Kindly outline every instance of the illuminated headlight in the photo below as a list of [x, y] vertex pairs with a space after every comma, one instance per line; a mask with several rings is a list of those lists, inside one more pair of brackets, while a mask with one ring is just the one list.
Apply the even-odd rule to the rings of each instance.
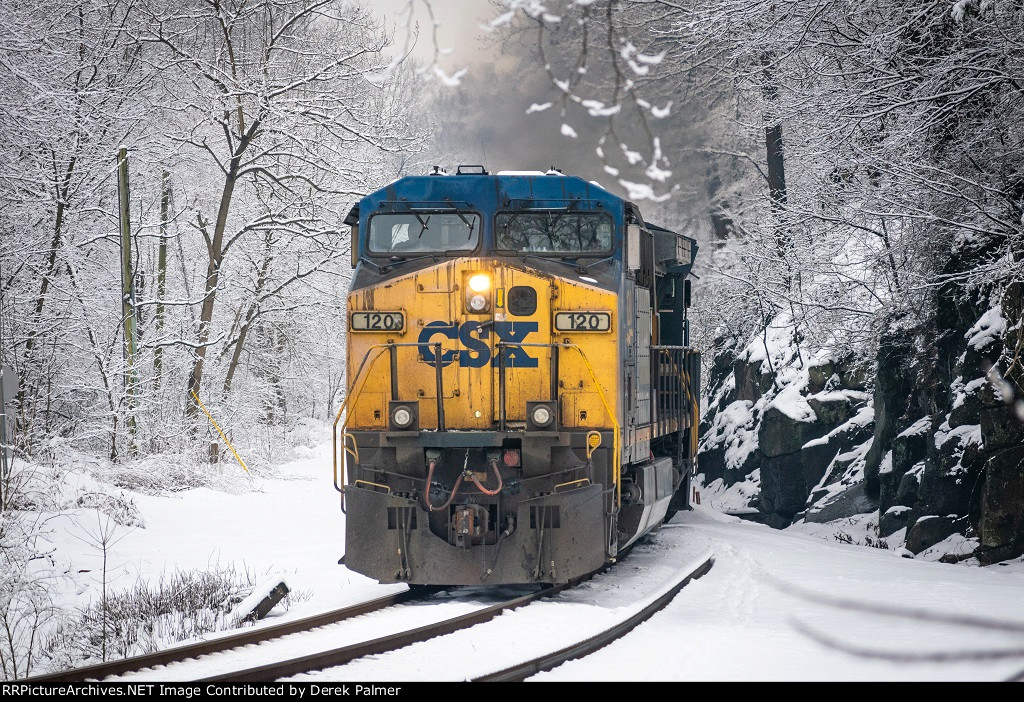
[[550, 409], [547, 406], [541, 405], [534, 408], [532, 414], [532, 420], [534, 424], [540, 427], [548, 426], [552, 420], [552, 414]]
[[487, 312], [490, 308], [490, 299], [492, 284], [491, 274], [487, 272], [478, 272], [467, 275], [465, 279], [465, 289], [466, 295], [465, 300], [467, 311], [472, 314], [479, 314]]
[[490, 275], [486, 273], [478, 273], [473, 275], [469, 278], [468, 285], [471, 291], [475, 293], [483, 293], [489, 290], [491, 285]]
[[483, 312], [487, 310], [488, 306], [488, 302], [487, 297], [481, 294], [474, 294], [469, 300], [468, 305], [471, 311], [476, 312]]

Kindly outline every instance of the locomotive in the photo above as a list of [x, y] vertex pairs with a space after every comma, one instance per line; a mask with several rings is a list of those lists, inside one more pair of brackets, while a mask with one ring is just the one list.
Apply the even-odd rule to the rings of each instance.
[[381, 582], [408, 582], [411, 586], [564, 583], [599, 569], [688, 504], [696, 466], [700, 356], [689, 347], [690, 272], [698, 246], [693, 239], [646, 222], [636, 204], [583, 179], [556, 171], [488, 173], [482, 166], [459, 166], [456, 172], [404, 177], [358, 201], [344, 222], [351, 227], [353, 277], [347, 300], [347, 394], [334, 423], [334, 484], [345, 512], [345, 566]]

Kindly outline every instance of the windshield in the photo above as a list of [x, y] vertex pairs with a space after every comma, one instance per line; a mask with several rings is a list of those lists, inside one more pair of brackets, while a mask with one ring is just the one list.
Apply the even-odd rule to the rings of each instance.
[[407, 212], [409, 213], [375, 214], [370, 218], [368, 247], [371, 253], [394, 254], [417, 253], [443, 253], [447, 251], [464, 251], [476, 249], [480, 235], [480, 216], [470, 213]]
[[500, 213], [497, 217], [497, 249], [502, 250], [543, 253], [609, 253], [612, 245], [612, 218], [605, 213], [577, 213], [560, 210], [534, 211]]

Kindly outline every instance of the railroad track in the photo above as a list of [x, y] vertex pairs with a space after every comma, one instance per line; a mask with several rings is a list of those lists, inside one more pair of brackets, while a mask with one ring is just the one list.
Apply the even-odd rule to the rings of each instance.
[[502, 614], [522, 607], [539, 599], [552, 596], [579, 583], [581, 579], [561, 585], [546, 587], [536, 592], [495, 604], [466, 614], [370, 640], [314, 654], [204, 678], [202, 682], [262, 682], [343, 665], [358, 658], [389, 652], [416, 643], [459, 631], [489, 621]]
[[[263, 682], [344, 665], [358, 658], [386, 653], [488, 622], [498, 616], [577, 585], [579, 580], [558, 586], [549, 587], [534, 593], [495, 604], [467, 614], [397, 633], [315, 654], [204, 678], [203, 682]], [[708, 572], [713, 564], [713, 554], [705, 553], [633, 608], [630, 614], [612, 626], [579, 642], [552, 652], [547, 652], [512, 666], [471, 679], [475, 681], [518, 681], [537, 673], [551, 669], [567, 661], [590, 654], [624, 635], [662, 609], [686, 584]]]
[[74, 682], [98, 680], [174, 663], [215, 653], [222, 652], [339, 622], [399, 604], [424, 599], [437, 590], [409, 589], [299, 620], [251, 630], [202, 642], [175, 647], [152, 653], [24, 679], [25, 683]]
[[[263, 682], [341, 666], [362, 657], [381, 654], [483, 624], [505, 613], [562, 592], [589, 578], [549, 587], [452, 617], [375, 638], [299, 656], [248, 667], [241, 666], [227, 672], [210, 675], [201, 672], [188, 679], [198, 682]], [[438, 590], [428, 591], [404, 591], [313, 617], [146, 655], [29, 679], [25, 682], [65, 682], [103, 679], [114, 676], [121, 676], [173, 664], [191, 665], [190, 659], [228, 651], [333, 624], [355, 617], [379, 611], [395, 605], [424, 599]], [[595, 651], [622, 636], [663, 608], [686, 584], [709, 571], [713, 563], [713, 555], [706, 553], [632, 608], [626, 617], [602, 631], [574, 644], [547, 652], [514, 665], [469, 679], [483, 681], [506, 681], [519, 680]]]
[[566, 662], [586, 656], [621, 638], [665, 607], [683, 587], [693, 580], [697, 579], [709, 572], [714, 562], [713, 554], [706, 553], [679, 573], [679, 577], [675, 581], [664, 585], [656, 592], [641, 602], [633, 613], [614, 625], [583, 640], [550, 653], [546, 653], [498, 671], [472, 678], [473, 682], [514, 681], [522, 681], [533, 675], [550, 670]]
[[[556, 601], [536, 605], [463, 632], [426, 640], [425, 635], [400, 642], [409, 647], [389, 646], [388, 654], [354, 660], [345, 666], [326, 668], [280, 679], [308, 682], [440, 680], [497, 681], [518, 681], [571, 660], [588, 655], [620, 638], [666, 606], [686, 584], [708, 572], [713, 564], [713, 554], [706, 552], [677, 570], [668, 572], [660, 585], [638, 600], [622, 602], [635, 583], [643, 581], [643, 575], [616, 573], [614, 568], [603, 574], [604, 580], [595, 579], [590, 586], [570, 590]], [[440, 668], [430, 661], [446, 661]], [[222, 680], [239, 680], [233, 676], [223, 676]], [[518, 653], [522, 658], [509, 660]]]

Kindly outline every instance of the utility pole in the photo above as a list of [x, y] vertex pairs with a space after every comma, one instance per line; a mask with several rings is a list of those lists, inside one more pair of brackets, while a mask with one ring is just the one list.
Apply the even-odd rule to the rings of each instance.
[[135, 414], [138, 385], [135, 367], [136, 351], [136, 322], [135, 311], [136, 307], [134, 273], [132, 266], [132, 244], [130, 220], [128, 155], [126, 147], [120, 147], [118, 153], [118, 183], [121, 262], [122, 304], [123, 334], [123, 350], [125, 365], [125, 375], [124, 380], [127, 403], [126, 425], [130, 435], [130, 452], [134, 453], [136, 429]]

